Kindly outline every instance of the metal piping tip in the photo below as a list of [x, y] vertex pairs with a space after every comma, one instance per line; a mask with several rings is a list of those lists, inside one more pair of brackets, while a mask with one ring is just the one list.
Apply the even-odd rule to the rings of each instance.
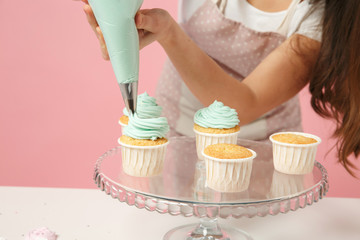
[[133, 114], [136, 113], [137, 100], [138, 88], [138, 82], [131, 82], [133, 83], [129, 83], [119, 84], [121, 92], [124, 102], [125, 106], [129, 113]]

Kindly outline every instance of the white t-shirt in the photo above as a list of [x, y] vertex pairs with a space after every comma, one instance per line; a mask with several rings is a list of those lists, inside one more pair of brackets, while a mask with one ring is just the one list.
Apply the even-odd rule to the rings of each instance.
[[[263, 32], [276, 32], [281, 23], [286, 16], [287, 10], [278, 12], [265, 12], [256, 8], [245, 0], [228, 0], [227, 3], [224, 14], [226, 18], [242, 23], [247, 27], [256, 31]], [[303, 35], [315, 40], [321, 41], [322, 30], [321, 27], [321, 21], [324, 9], [322, 4], [318, 8], [313, 8], [313, 5], [309, 3], [309, 0], [304, 0], [296, 6], [296, 9], [288, 28], [286, 37], [289, 37], [295, 33]], [[179, 23], [189, 20], [196, 11], [207, 0], [179, 0], [179, 14], [178, 12], [179, 19]]]

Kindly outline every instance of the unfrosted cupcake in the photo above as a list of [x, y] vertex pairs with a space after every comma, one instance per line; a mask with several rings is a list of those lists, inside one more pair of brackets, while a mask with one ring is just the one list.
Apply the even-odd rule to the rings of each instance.
[[226, 106], [221, 102], [215, 100], [213, 104], [206, 108], [201, 109], [196, 112], [194, 118], [194, 130], [196, 137], [196, 142], [197, 154], [199, 159], [203, 160], [202, 151], [208, 146], [214, 144], [220, 143], [224, 143], [237, 144], [237, 137], [240, 130], [239, 123], [238, 115], [236, 111], [230, 107]]
[[234, 144], [227, 144], [222, 143], [218, 144], [210, 145], [204, 149], [203, 154], [206, 166], [206, 180], [207, 186], [215, 190], [223, 192], [240, 192], [245, 190], [249, 187], [253, 160], [256, 156], [256, 152], [250, 149]]
[[167, 119], [165, 117], [149, 118], [145, 119], [139, 118], [137, 114], [130, 116], [128, 125], [124, 127], [123, 134], [119, 139], [119, 143], [122, 147], [122, 163], [124, 172], [132, 176], [141, 176], [141, 177], [158, 175], [162, 172], [164, 159], [165, 159], [166, 148], [169, 142], [166, 138], [166, 135], [169, 130]]
[[[162, 107], [158, 105], [157, 106], [156, 100], [155, 98], [148, 95], [146, 91], [142, 94], [138, 95], [136, 112], [139, 118], [156, 118], [161, 116], [162, 111]], [[123, 129], [124, 126], [128, 125], [129, 118], [129, 114], [126, 108], [124, 108], [123, 111], [123, 115], [120, 117], [119, 122]]]
[[272, 141], [273, 145], [273, 157], [274, 167], [277, 171], [288, 174], [306, 174], [312, 172], [314, 166], [317, 147], [321, 142], [320, 138], [314, 135], [305, 133], [297, 132], [282, 132], [280, 133], [276, 133], [270, 136], [270, 140]]

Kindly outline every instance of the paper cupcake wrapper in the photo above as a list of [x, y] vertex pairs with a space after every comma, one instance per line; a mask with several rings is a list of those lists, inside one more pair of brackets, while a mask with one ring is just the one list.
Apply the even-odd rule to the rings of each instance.
[[204, 133], [194, 130], [196, 137], [196, 143], [197, 155], [200, 160], [204, 160], [204, 158], [202, 154], [202, 152], [207, 146], [215, 144], [222, 143], [237, 144], [237, 137], [240, 131], [236, 132], [227, 134], [214, 134]]
[[[288, 174], [306, 174], [312, 172], [314, 166], [316, 153], [317, 151], [317, 146], [320, 144], [321, 140], [320, 138], [314, 135], [305, 133], [293, 132], [283, 132], [279, 133], [276, 133], [270, 136], [270, 140], [272, 141], [273, 145], [273, 159], [274, 167], [277, 171]], [[310, 144], [292, 144], [279, 142], [271, 138], [275, 135], [280, 134], [290, 134], [288, 133], [301, 135], [307, 137], [314, 138], [318, 142]]]
[[205, 161], [206, 167], [206, 182], [207, 186], [217, 191], [224, 192], [239, 192], [247, 190], [249, 186], [252, 169], [253, 160], [256, 156], [256, 153], [252, 150], [248, 149], [253, 153], [252, 157], [240, 159], [221, 159], [210, 157], [202, 152]]
[[166, 151], [167, 146], [169, 142], [161, 145], [153, 146], [137, 146], [125, 144], [119, 140], [119, 144], [121, 145], [122, 163], [123, 171], [127, 174], [133, 176], [142, 177], [146, 177], [160, 175], [162, 172]]

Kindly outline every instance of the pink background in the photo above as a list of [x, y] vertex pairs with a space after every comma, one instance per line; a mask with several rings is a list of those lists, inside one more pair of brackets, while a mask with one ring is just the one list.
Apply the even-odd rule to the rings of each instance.
[[[1, 24], [0, 37], [0, 157], [0, 186], [11, 186], [65, 187], [76, 188], [95, 188], [92, 178], [95, 161], [105, 151], [117, 145], [117, 139], [120, 134], [120, 128], [117, 122], [123, 107], [120, 92], [113, 74], [110, 63], [102, 60], [96, 37], [88, 25], [82, 10], [82, 2], [67, 1], [19, 0], [0, 0], [0, 20]], [[353, 178], [337, 163], [334, 150], [327, 153], [335, 142], [330, 139], [334, 124], [318, 117], [311, 109], [309, 103], [309, 95], [306, 88], [301, 94], [304, 125], [305, 132], [313, 133], [324, 139], [319, 148], [317, 158], [327, 169], [330, 176], [330, 190], [327, 196], [348, 197], [360, 197], [360, 181]], [[158, 44], [154, 44], [141, 51], [140, 70], [140, 93], [146, 90], [150, 95], [154, 94], [156, 84], [165, 56]], [[166, 9], [176, 18], [177, 1], [145, 0], [144, 8], [160, 7]]]

